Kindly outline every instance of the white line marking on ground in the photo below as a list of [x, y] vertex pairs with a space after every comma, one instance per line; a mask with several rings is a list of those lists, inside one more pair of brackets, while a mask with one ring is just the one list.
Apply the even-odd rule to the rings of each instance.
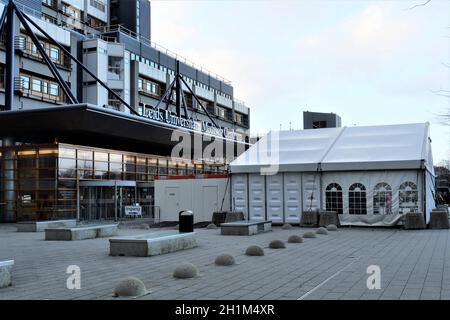
[[328, 278], [312, 289], [303, 295], [299, 298], [296, 300], [303, 300], [311, 294], [317, 290], [321, 287], [326, 283], [338, 275], [353, 264], [354, 263], [360, 259], [358, 258], [357, 258], [338, 271]]

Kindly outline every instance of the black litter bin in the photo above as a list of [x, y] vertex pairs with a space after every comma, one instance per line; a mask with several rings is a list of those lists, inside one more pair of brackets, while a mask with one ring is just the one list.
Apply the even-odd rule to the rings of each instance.
[[180, 211], [179, 214], [179, 232], [193, 232], [194, 230], [194, 226], [193, 228], [194, 223], [194, 219], [193, 212], [191, 211]]

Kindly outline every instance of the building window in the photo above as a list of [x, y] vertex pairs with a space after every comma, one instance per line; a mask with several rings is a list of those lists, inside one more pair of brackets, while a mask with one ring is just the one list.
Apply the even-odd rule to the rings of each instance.
[[99, 0], [90, 0], [90, 5], [95, 8], [103, 12], [105, 12], [105, 3], [103, 1]]
[[374, 214], [378, 215], [379, 214], [392, 214], [392, 189], [390, 185], [386, 183], [380, 183], [375, 186], [374, 191], [374, 199], [373, 197], [374, 205]]
[[88, 25], [93, 28], [96, 29], [100, 29], [106, 26], [106, 23], [90, 15], [88, 15]]
[[417, 185], [412, 182], [405, 182], [400, 186], [399, 191], [399, 213], [401, 214], [411, 212], [418, 212], [418, 192]]
[[0, 65], [0, 88], [2, 88], [2, 90], [5, 86], [5, 72], [4, 65]]
[[54, 83], [51, 83], [50, 86], [50, 95], [55, 96], [59, 96], [59, 85]]
[[57, 5], [56, 4], [56, 0], [42, 0], [42, 3], [47, 6], [52, 7], [50, 8], [56, 9]]
[[138, 90], [142, 92], [153, 96], [158, 97], [161, 95], [161, 86], [160, 84], [150, 80], [142, 78], [139, 78], [138, 83]]
[[140, 32], [140, 0], [136, 0], [136, 32], [139, 36]]
[[44, 81], [42, 83], [42, 93], [47, 94], [48, 94], [48, 82]]
[[41, 80], [37, 79], [32, 79], [32, 90], [36, 92], [41, 92]]
[[365, 186], [359, 183], [355, 183], [350, 187], [349, 192], [349, 214], [358, 215], [363, 215], [367, 214], [367, 205], [366, 190]]
[[123, 71], [122, 68], [123, 57], [119, 57], [109, 56], [108, 59], [108, 79], [113, 80], [121, 80]]
[[326, 210], [329, 211], [335, 211], [339, 214], [343, 214], [343, 197], [342, 188], [339, 184], [335, 183], [331, 183], [333, 184], [328, 185], [326, 189]]
[[60, 53], [59, 48], [53, 47], [51, 47], [50, 50], [50, 58], [55, 61], [58, 62], [59, 62], [60, 57]]
[[81, 14], [80, 10], [69, 4], [62, 2], [62, 10], [65, 15], [73, 18], [78, 20], [79, 19], [80, 19]]
[[[108, 92], [108, 105], [112, 107], [112, 109], [119, 110], [120, 110], [121, 104], [122, 104], [120, 100], [113, 94], [110, 92]], [[122, 97], [122, 91], [117, 90], [113, 90], [118, 96]]]
[[33, 42], [31, 45], [31, 53], [34, 55], [38, 55], [38, 53], [39, 55], [38, 50], [35, 44]]
[[30, 88], [30, 78], [27, 76], [22, 76], [20, 77], [21, 81], [21, 89], [24, 89], [29, 90]]
[[313, 129], [326, 128], [327, 128], [327, 122], [325, 121], [314, 121], [313, 124]]

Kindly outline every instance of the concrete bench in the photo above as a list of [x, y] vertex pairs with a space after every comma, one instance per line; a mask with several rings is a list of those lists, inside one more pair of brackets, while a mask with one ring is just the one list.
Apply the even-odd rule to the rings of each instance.
[[92, 225], [82, 226], [71, 228], [65, 228], [45, 229], [45, 240], [66, 240], [64, 241], [90, 239], [103, 237], [107, 237], [117, 235], [118, 229], [118, 224], [108, 224], [106, 225]]
[[432, 229], [450, 229], [450, 225], [449, 221], [448, 210], [445, 208], [439, 208], [437, 209], [433, 209], [431, 213], [430, 212], [430, 217], [429, 228]]
[[4, 288], [12, 285], [11, 274], [11, 270], [14, 265], [14, 260], [6, 260], [4, 261], [0, 261], [0, 288]]
[[240, 235], [248, 236], [257, 234], [267, 232], [272, 230], [272, 221], [269, 220], [265, 221], [253, 221], [240, 221], [225, 223], [221, 224], [221, 235], [237, 235], [242, 236]]
[[426, 228], [426, 226], [423, 213], [419, 212], [411, 212], [405, 214], [404, 227], [405, 230], [424, 229]]
[[42, 232], [46, 230], [44, 229], [51, 228], [55, 228], [66, 227], [64, 228], [76, 227], [77, 220], [73, 219], [69, 219], [71, 220], [59, 220], [39, 221], [35, 221], [19, 222], [16, 224], [18, 233], [19, 232]]
[[110, 245], [110, 255], [113, 256], [140, 256], [139, 257], [159, 255], [182, 250], [193, 248], [197, 246], [195, 232], [180, 233], [174, 230], [167, 230], [169, 231], [152, 232], [140, 235], [119, 237], [109, 239]]
[[331, 224], [335, 225], [338, 227], [340, 227], [340, 222], [338, 213], [336, 211], [332, 211], [320, 210], [319, 213], [319, 227], [326, 227]]

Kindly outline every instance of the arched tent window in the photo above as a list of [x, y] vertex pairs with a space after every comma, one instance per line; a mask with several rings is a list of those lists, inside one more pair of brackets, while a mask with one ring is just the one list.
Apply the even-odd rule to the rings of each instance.
[[417, 185], [412, 182], [405, 182], [400, 186], [399, 191], [399, 213], [401, 214], [411, 212], [418, 212], [418, 192]]
[[342, 188], [339, 184], [335, 183], [332, 183], [327, 186], [325, 195], [326, 197], [326, 210], [329, 211], [335, 211], [339, 214], [343, 214], [343, 199]]
[[364, 185], [360, 183], [355, 183], [350, 187], [349, 192], [349, 214], [359, 215], [363, 215], [367, 214], [367, 204], [366, 189]]
[[374, 214], [392, 214], [392, 189], [390, 185], [386, 183], [380, 183], [375, 186], [374, 191], [373, 206], [374, 204]]

